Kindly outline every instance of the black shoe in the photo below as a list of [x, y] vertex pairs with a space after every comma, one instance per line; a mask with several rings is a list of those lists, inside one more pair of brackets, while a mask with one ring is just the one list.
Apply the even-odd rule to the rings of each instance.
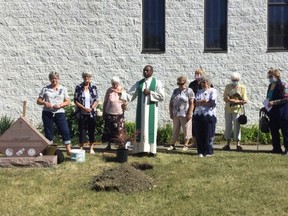
[[156, 157], [156, 154], [152, 153], [150, 153], [146, 156], [151, 157]]
[[283, 153], [282, 149], [273, 149], [269, 152], [271, 153], [276, 154], [282, 154]]
[[230, 150], [230, 146], [229, 145], [225, 145], [222, 149], [223, 150]]

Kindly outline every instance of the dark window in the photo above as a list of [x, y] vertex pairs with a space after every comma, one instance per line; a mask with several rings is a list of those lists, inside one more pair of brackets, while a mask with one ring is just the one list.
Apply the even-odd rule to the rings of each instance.
[[288, 0], [269, 0], [268, 5], [268, 50], [287, 50], [288, 48]]
[[143, 52], [164, 52], [165, 50], [165, 0], [143, 0]]
[[227, 51], [227, 0], [205, 0], [205, 46], [204, 50], [207, 51]]

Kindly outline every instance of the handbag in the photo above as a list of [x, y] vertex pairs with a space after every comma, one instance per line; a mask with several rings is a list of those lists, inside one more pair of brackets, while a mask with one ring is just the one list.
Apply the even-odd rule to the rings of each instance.
[[263, 133], [268, 133], [270, 132], [269, 123], [269, 119], [267, 115], [264, 111], [260, 110], [259, 115], [259, 130]]
[[238, 118], [239, 125], [240, 124], [247, 124], [248, 119], [247, 121], [247, 117], [245, 114], [244, 104], [243, 107], [243, 112]]

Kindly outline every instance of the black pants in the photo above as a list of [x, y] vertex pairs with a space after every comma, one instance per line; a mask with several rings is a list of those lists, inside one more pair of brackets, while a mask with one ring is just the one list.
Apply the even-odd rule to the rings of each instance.
[[215, 131], [216, 121], [209, 121], [212, 119], [208, 117], [201, 115], [202, 116], [193, 117], [193, 124], [195, 135], [195, 136], [197, 143], [197, 150], [198, 154], [200, 154], [207, 155], [207, 154], [211, 155], [214, 153], [213, 148], [213, 144], [215, 133]]
[[272, 141], [273, 151], [282, 151], [281, 149], [280, 138], [280, 134], [279, 130], [281, 130], [281, 131], [283, 138], [285, 150], [288, 150], [288, 121], [283, 119], [275, 118], [271, 117], [273, 118], [270, 118], [270, 128], [272, 137]]
[[87, 130], [88, 132], [89, 142], [91, 143], [95, 142], [95, 134], [96, 122], [96, 118], [94, 117], [90, 117], [90, 115], [81, 115], [80, 119], [78, 120], [79, 138], [79, 143], [81, 144], [87, 142]]

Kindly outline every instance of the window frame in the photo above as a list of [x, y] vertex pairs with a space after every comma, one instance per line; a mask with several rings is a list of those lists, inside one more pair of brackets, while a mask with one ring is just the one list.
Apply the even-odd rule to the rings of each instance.
[[[156, 21], [157, 24], [161, 23], [163, 29], [160, 40], [163, 40], [163, 47], [154, 48], [152, 47], [145, 47], [145, 38], [147, 35], [147, 33], [145, 33], [145, 23], [154, 22], [150, 20], [146, 21], [148, 20], [145, 21], [145, 10], [147, 10], [147, 8], [145, 8], [145, 1], [147, 0], [142, 0], [142, 53], [165, 53], [166, 45], [166, 33], [165, 35], [166, 27], [166, 12], [166, 0], [162, 0], [163, 2], [163, 17], [162, 15], [158, 15], [162, 17], [160, 18], [158, 17]], [[155, 0], [150, 0], [151, 2], [155, 2]]]
[[[286, 2], [285, 2], [281, 0], [273, 2], [269, 0], [268, 0], [267, 5], [268, 9], [267, 7], [267, 51], [270, 52], [287, 52], [288, 50], [288, 43], [286, 47], [285, 48], [285, 44], [281, 44], [284, 46], [277, 46], [279, 47], [273, 46], [269, 46], [270, 36], [271, 35], [269, 31], [270, 25], [269, 26], [270, 18], [270, 6], [277, 6], [282, 7], [280, 6], [287, 7], [288, 10], [288, 1]], [[282, 22], [281, 25], [286, 24]], [[287, 24], [288, 26], [288, 22], [287, 20]], [[282, 41], [284, 41], [283, 39]], [[288, 37], [288, 34], [287, 35]]]
[[[225, 45], [221, 44], [221, 47], [207, 47], [207, 38], [206, 40], [208, 27], [207, 22], [208, 22], [207, 17], [208, 12], [207, 9], [207, 5], [209, 0], [205, 0], [204, 5], [204, 52], [222, 53], [227, 53], [228, 49], [228, 0], [222, 0], [225, 1], [225, 11], [223, 12], [227, 13], [225, 15], [225, 26], [226, 30], [225, 35], [226, 33]], [[219, 15], [216, 17], [220, 17]]]

